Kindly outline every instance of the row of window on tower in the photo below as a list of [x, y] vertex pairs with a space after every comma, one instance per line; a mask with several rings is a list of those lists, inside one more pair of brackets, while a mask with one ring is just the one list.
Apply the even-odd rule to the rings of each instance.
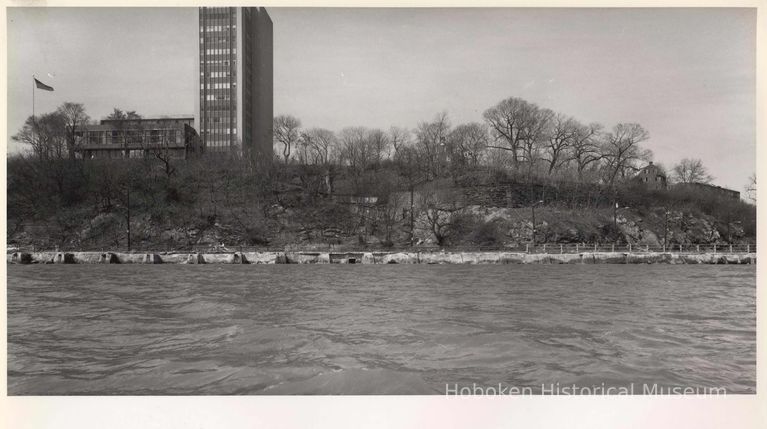
[[232, 134], [236, 135], [237, 133], [237, 129], [235, 128], [231, 128], [217, 129], [212, 128], [208, 129], [203, 129], [203, 134], [208, 135], [228, 135]]
[[234, 25], [211, 25], [203, 27], [200, 27], [200, 32], [208, 32], [223, 31], [227, 31], [231, 29], [236, 29], [236, 24], [232, 24]]
[[235, 40], [230, 37], [226, 36], [227, 37], [208, 37], [206, 38], [200, 37], [200, 44], [202, 45], [206, 39], [208, 45], [214, 45], [216, 44], [225, 45]]
[[[200, 62], [201, 66], [206, 64], [210, 66], [227, 66], [227, 68], [230, 64], [230, 60], [212, 59], [206, 59], [206, 61], [202, 61]], [[236, 61], [235, 60], [231, 60], [231, 64], [233, 67], [236, 63]], [[201, 75], [203, 74], [201, 71]]]
[[[227, 82], [220, 82], [218, 83], [209, 83], [207, 86], [208, 89], [229, 89], [231, 85]], [[206, 88], [206, 84], [202, 83], [200, 85], [200, 89], [204, 89]], [[236, 86], [236, 83], [232, 83], [232, 86]]]
[[228, 124], [231, 122], [232, 124], [236, 124], [236, 118], [231, 118], [228, 116], [214, 116], [210, 117], [209, 121], [215, 124], [219, 123]]
[[228, 93], [217, 93], [215, 94], [208, 94], [206, 95], [206, 99], [207, 101], [226, 100], [230, 100], [230, 94]]
[[220, 48], [218, 49], [208, 49], [206, 50], [206, 54], [211, 55], [216, 54], [225, 55], [232, 54], [236, 54], [236, 48], [232, 48], [231, 50], [226, 48]]

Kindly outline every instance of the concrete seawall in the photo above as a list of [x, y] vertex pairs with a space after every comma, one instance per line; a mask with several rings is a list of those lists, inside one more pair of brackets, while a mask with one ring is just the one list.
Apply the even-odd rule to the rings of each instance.
[[13, 264], [650, 264], [654, 263], [673, 264], [756, 264], [756, 253], [656, 253], [594, 252], [551, 254], [534, 254], [497, 251], [493, 252], [293, 252], [242, 252], [209, 254], [201, 253], [130, 253], [108, 252], [16, 252], [7, 256], [7, 262]]

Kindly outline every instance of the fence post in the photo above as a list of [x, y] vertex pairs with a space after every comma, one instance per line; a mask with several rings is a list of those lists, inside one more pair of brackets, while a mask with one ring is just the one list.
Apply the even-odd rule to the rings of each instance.
[[597, 250], [597, 243], [595, 243], [594, 246], [594, 251], [596, 254]]
[[747, 253], [750, 253], [750, 244], [751, 243], [747, 244]]
[[530, 253], [529, 244], [526, 244], [526, 253], [530, 254], [528, 253]]
[[563, 246], [564, 245], [560, 244], [560, 254], [564, 253], [563, 252]]
[[646, 252], [649, 253], [649, 245], [646, 245]]
[[543, 244], [543, 252], [545, 255], [546, 251], [546, 244]]
[[576, 243], [576, 253], [579, 253], [579, 243]]
[[717, 246], [718, 245], [714, 244], [714, 253], [717, 253]]
[[732, 243], [731, 245], [730, 243], [729, 248], [730, 253], [733, 253]]
[[696, 253], [699, 253], [700, 251], [700, 246], [698, 245], [696, 245]]
[[614, 253], [615, 251], [615, 246], [614, 242], [611, 246], [611, 252]]
[[631, 252], [631, 243], [628, 243], [628, 252]]

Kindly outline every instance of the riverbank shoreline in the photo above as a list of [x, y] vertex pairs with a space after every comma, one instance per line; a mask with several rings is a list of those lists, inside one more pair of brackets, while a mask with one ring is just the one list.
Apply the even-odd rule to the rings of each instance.
[[496, 251], [488, 252], [441, 252], [322, 252], [302, 251], [205, 253], [174, 252], [152, 253], [96, 252], [55, 252], [18, 252], [7, 255], [7, 263], [12, 264], [656, 264], [756, 264], [756, 253], [690, 253], [668, 252], [591, 252], [569, 253], [533, 253]]

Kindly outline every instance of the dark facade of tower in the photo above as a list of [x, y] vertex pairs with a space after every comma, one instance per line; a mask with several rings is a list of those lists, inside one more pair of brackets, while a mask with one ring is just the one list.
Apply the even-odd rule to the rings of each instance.
[[272, 21], [264, 8], [252, 7], [202, 7], [198, 9], [199, 21], [198, 80], [200, 92], [197, 101], [197, 124], [206, 152], [210, 153], [235, 151], [256, 156], [263, 159], [272, 159], [273, 77], [273, 50]]

